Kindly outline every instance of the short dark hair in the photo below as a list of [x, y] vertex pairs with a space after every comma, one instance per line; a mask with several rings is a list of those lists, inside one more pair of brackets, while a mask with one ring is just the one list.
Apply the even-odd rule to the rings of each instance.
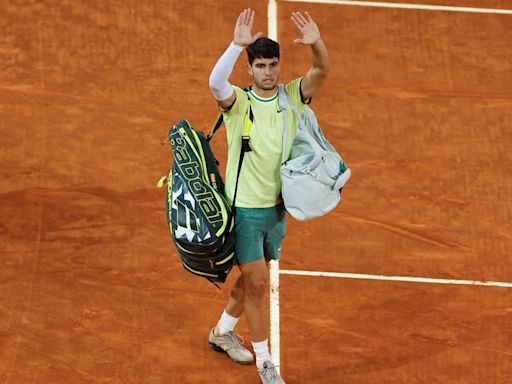
[[265, 58], [269, 59], [274, 58], [280, 58], [280, 52], [278, 43], [266, 37], [262, 37], [257, 39], [254, 43], [250, 44], [246, 49], [250, 66], [256, 58]]

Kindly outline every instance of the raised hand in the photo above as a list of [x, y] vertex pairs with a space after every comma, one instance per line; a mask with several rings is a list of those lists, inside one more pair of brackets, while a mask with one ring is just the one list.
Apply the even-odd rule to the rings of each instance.
[[245, 47], [251, 44], [260, 37], [262, 36], [262, 32], [259, 32], [252, 36], [252, 28], [254, 21], [255, 15], [255, 11], [249, 8], [242, 11], [237, 20], [234, 32], [234, 37], [233, 42], [237, 45]]
[[305, 16], [298, 12], [292, 12], [291, 18], [294, 23], [302, 34], [302, 38], [296, 38], [293, 42], [298, 44], [311, 45], [320, 39], [320, 32], [316, 24], [311, 17], [308, 12], [305, 12]]

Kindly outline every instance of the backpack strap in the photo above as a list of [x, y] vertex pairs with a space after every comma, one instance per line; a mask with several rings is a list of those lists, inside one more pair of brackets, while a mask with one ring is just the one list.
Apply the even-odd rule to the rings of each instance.
[[243, 90], [246, 92], [248, 105], [247, 108], [246, 113], [244, 117], [242, 137], [242, 142], [239, 161], [236, 181], [234, 194], [232, 208], [232, 212], [234, 212], [238, 186], [239, 177], [244, 156], [246, 152], [252, 151], [249, 143], [250, 139], [250, 132], [254, 121], [254, 117], [251, 105], [251, 101], [249, 95], [250, 87], [247, 87]]
[[[248, 104], [247, 107], [243, 122], [243, 128], [241, 140], [241, 149], [239, 159], [233, 199], [231, 209], [231, 213], [228, 219], [224, 241], [225, 243], [230, 232], [231, 226], [234, 220], [235, 212], [236, 197], [237, 195], [239, 178], [244, 157], [246, 152], [252, 151], [249, 143], [250, 139], [250, 133], [254, 119], [250, 98], [248, 94], [250, 87], [244, 89], [247, 95]], [[223, 121], [223, 116], [220, 112], [210, 131], [206, 137], [209, 142], [212, 139], [214, 135], [220, 128]]]
[[287, 93], [284, 85], [279, 83], [278, 90], [278, 113], [283, 113], [283, 126], [282, 149], [282, 154], [281, 165], [287, 160], [286, 151], [288, 132], [288, 106]]
[[[248, 106], [244, 118], [244, 122], [243, 137], [250, 137], [250, 131], [252, 127], [252, 123], [254, 119], [253, 113], [250, 100], [248, 93], [251, 89], [248, 87], [243, 89], [247, 94], [248, 102]], [[221, 111], [217, 117], [212, 127], [206, 136], [206, 140], [210, 141], [218, 130], [219, 130], [222, 125], [223, 121], [223, 116]]]
[[[307, 127], [306, 127], [305, 123], [301, 117], [301, 115], [298, 111], [296, 106], [290, 96], [283, 87], [283, 98], [290, 107], [298, 122], [298, 126], [297, 129], [301, 131], [307, 137], [310, 144], [315, 153], [320, 157], [323, 151], [323, 150], [319, 143], [315, 139], [308, 131]], [[283, 134], [284, 136], [284, 129]]]
[[[254, 118], [251, 106], [251, 102], [249, 97], [247, 94], [248, 100], [248, 104], [247, 111], [244, 117], [244, 124], [242, 136], [241, 141], [242, 141], [237, 173], [235, 188], [231, 210], [231, 214], [234, 218], [236, 197], [237, 195], [239, 178], [244, 157], [245, 153], [252, 151], [249, 143], [250, 139], [250, 132], [253, 124]], [[231, 222], [231, 216], [230, 219], [228, 222], [228, 228], [230, 228]]]
[[209, 132], [206, 136], [207, 141], [210, 141], [213, 137], [215, 133], [219, 130], [223, 122], [223, 117], [222, 112], [220, 112], [217, 117], [210, 131]]

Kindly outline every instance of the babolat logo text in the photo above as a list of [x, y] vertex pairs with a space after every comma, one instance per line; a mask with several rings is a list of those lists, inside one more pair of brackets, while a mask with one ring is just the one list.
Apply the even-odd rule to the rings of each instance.
[[222, 209], [213, 192], [206, 184], [205, 178], [203, 176], [201, 161], [197, 157], [189, 143], [178, 129], [174, 129], [170, 137], [172, 146], [174, 150], [174, 159], [178, 169], [186, 182], [190, 192], [193, 194], [196, 204], [200, 207], [204, 215], [211, 224], [217, 223], [222, 221]]

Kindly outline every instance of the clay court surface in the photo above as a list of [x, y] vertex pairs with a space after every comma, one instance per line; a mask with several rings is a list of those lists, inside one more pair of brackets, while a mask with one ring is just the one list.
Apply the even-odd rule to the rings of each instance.
[[[252, 6], [257, 12], [255, 31], [268, 32], [267, 1], [0, 1], [0, 382], [5, 384], [166, 383], [259, 383], [255, 367], [238, 366], [206, 347], [209, 330], [216, 323], [238, 271], [234, 270], [221, 290], [183, 270], [166, 228], [164, 191], [155, 187], [170, 165], [170, 147], [158, 145], [171, 125], [186, 116], [196, 127], [207, 131], [216, 115], [216, 105], [207, 85], [210, 70], [231, 39], [234, 21], [243, 7]], [[310, 66], [310, 48], [292, 45], [297, 33], [289, 17], [292, 10], [308, 10], [319, 25], [335, 69], [312, 103], [325, 133], [352, 169], [354, 175], [343, 191], [343, 203], [326, 217], [306, 223], [289, 220], [280, 269], [512, 283], [512, 15], [278, 2], [277, 27], [282, 52], [283, 82], [304, 74]], [[280, 274], [280, 370], [288, 383], [393, 384], [397, 383], [512, 384], [512, 288], [288, 275]], [[512, 9], [510, 2], [495, 0], [413, 0], [417, 4], [427, 4]], [[242, 86], [250, 84], [242, 55], [231, 81]], [[226, 147], [223, 130], [212, 146], [224, 166]], [[237, 328], [249, 344], [248, 326], [243, 318]]]

